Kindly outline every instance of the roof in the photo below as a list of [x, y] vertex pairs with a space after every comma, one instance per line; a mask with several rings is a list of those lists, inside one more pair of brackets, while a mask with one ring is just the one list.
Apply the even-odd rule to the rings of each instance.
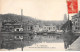
[[33, 26], [35, 24], [31, 23], [25, 23], [24, 25], [28, 26], [26, 25], [30, 26]]
[[80, 10], [79, 13], [76, 14], [71, 17], [76, 17], [74, 16], [79, 17], [80, 15]]
[[13, 24], [9, 23], [4, 24], [7, 25], [21, 25], [21, 23], [15, 23]]
[[[61, 28], [62, 30], [67, 28], [69, 30], [73, 29], [72, 28], [72, 24], [71, 20], [69, 20], [64, 24], [63, 24]], [[70, 24], [70, 25], [69, 26], [69, 24]]]

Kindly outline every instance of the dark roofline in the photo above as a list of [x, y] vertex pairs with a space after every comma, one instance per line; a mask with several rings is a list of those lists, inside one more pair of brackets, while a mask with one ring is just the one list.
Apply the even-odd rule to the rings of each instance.
[[78, 13], [70, 17], [78, 16], [79, 13], [80, 16], [80, 10]]

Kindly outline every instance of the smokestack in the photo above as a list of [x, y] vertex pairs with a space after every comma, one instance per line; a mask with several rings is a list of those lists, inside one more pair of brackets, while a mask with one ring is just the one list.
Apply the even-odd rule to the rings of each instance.
[[22, 22], [23, 10], [22, 8], [21, 11], [21, 22]]

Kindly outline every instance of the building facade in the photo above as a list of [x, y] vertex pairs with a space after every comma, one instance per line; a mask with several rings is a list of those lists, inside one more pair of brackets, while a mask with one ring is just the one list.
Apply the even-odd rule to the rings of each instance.
[[1, 32], [9, 32], [20, 31], [22, 29], [24, 29], [20, 27], [22, 26], [21, 23], [17, 23], [9, 21], [3, 21], [2, 23]]
[[73, 16], [72, 17], [72, 24], [73, 22], [72, 30], [75, 32], [80, 32], [80, 11], [79, 13]]
[[43, 28], [43, 31], [48, 32], [55, 32], [57, 30], [56, 26], [51, 26], [53, 25], [49, 26], [43, 26], [42, 30]]
[[39, 26], [41, 25], [34, 25], [33, 27], [33, 31], [36, 32], [42, 32], [42, 27]]

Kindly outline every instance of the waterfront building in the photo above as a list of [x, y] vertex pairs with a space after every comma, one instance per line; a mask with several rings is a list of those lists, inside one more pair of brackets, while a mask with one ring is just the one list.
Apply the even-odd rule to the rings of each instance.
[[42, 32], [42, 27], [39, 26], [41, 25], [34, 25], [33, 27], [33, 31], [36, 32]]
[[2, 23], [1, 32], [10, 32], [19, 31], [20, 28], [21, 30], [21, 25], [22, 27], [21, 23], [17, 23], [19, 22], [16, 23], [8, 20], [9, 21], [5, 21], [5, 19]]
[[50, 25], [48, 26], [43, 26], [43, 31], [48, 32], [55, 32], [57, 30], [56, 26]]
[[78, 13], [73, 16], [72, 17], [72, 24], [73, 22], [72, 30], [75, 32], [80, 32], [80, 10], [79, 13]]

